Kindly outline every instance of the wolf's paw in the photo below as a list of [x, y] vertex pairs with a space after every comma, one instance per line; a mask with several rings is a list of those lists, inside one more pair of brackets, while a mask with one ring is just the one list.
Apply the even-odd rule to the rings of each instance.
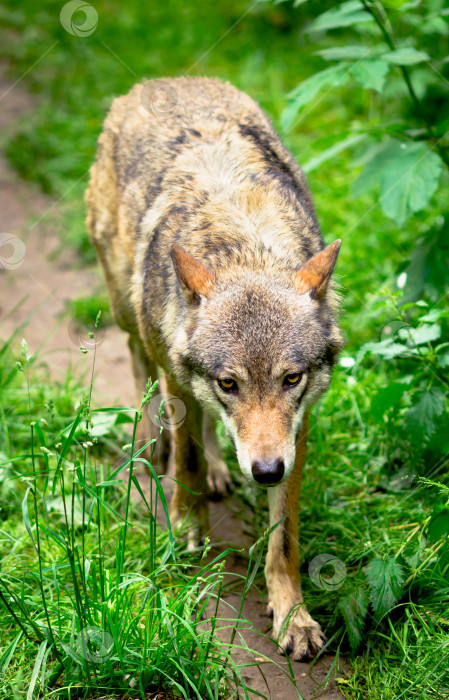
[[215, 460], [208, 464], [208, 474], [207, 478], [208, 484], [208, 496], [210, 500], [215, 501], [221, 500], [231, 492], [231, 481], [227, 465], [223, 460]]
[[188, 504], [183, 503], [179, 506], [178, 504], [172, 502], [169, 513], [170, 517], [170, 521], [175, 538], [185, 543], [185, 550], [188, 552], [204, 550], [204, 543], [205, 535], [210, 531], [209, 518], [209, 505], [205, 496], [201, 501]]
[[194, 520], [182, 517], [177, 513], [172, 512], [170, 515], [172, 530], [176, 540], [184, 543], [185, 552], [191, 552], [196, 551], [202, 547], [204, 542], [204, 538], [200, 524]]
[[[273, 633], [280, 646], [278, 650], [280, 654], [284, 654], [296, 661], [308, 661], [315, 657], [325, 644], [326, 640], [319, 624], [313, 620], [309, 614], [301, 610], [300, 612], [292, 616], [286, 625], [281, 621], [277, 620], [274, 614]], [[272, 612], [272, 606], [268, 605], [268, 613]]]
[[294, 621], [290, 622], [285, 633], [279, 643], [281, 648], [278, 653], [283, 653], [296, 661], [308, 661], [315, 657], [325, 644], [326, 639], [321, 630], [320, 625], [312, 620], [312, 624], [305, 626]]

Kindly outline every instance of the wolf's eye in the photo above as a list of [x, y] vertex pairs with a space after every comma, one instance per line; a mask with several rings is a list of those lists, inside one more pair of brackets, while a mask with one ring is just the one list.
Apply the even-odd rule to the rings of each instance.
[[303, 375], [302, 373], [293, 373], [295, 374], [290, 374], [285, 377], [284, 380], [284, 386], [289, 387], [291, 387], [297, 385], [300, 381]]
[[228, 392], [232, 392], [237, 390], [237, 384], [234, 379], [227, 378], [223, 378], [225, 379], [219, 379], [217, 380], [220, 387], [223, 391]]

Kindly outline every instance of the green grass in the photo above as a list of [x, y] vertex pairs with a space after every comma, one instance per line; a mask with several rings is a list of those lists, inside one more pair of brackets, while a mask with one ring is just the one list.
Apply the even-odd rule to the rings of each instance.
[[112, 325], [113, 321], [110, 313], [109, 300], [105, 294], [83, 295], [75, 299], [67, 301], [65, 313], [77, 323], [81, 327], [93, 331], [95, 326], [95, 322], [99, 311], [101, 312], [101, 322], [102, 326], [108, 325]]
[[[64, 388], [45, 381], [46, 368], [28, 354], [25, 341], [18, 361], [6, 343], [0, 355], [1, 402], [0, 439], [0, 521], [2, 636], [0, 655], [0, 698], [90, 697], [99, 691], [144, 699], [146, 692], [168, 690], [178, 697], [216, 700], [223, 697], [236, 697], [236, 686], [249, 693], [242, 675], [246, 664], [235, 662], [233, 654], [242, 644], [232, 644], [236, 632], [249, 624], [241, 615], [217, 611], [226, 575], [223, 562], [230, 549], [211, 558], [207, 544], [203, 552], [187, 554], [183, 540], [172, 531], [162, 487], [150, 463], [134, 450], [134, 433], [141, 414], [133, 409], [90, 409], [91, 383], [83, 394], [79, 385], [68, 379]], [[132, 441], [122, 447], [122, 461], [112, 469], [100, 440], [110, 432], [111, 423], [104, 420], [110, 415], [113, 424], [120, 415], [132, 428]], [[249, 558], [246, 588], [259, 567], [265, 540], [261, 540]], [[136, 475], [145, 463], [152, 473], [151, 484], [145, 497]], [[164, 510], [166, 527], [162, 530], [157, 519], [157, 508]], [[141, 406], [143, 411], [157, 385], [151, 384]], [[231, 644], [225, 643], [220, 636], [226, 629], [231, 635]], [[131, 499], [131, 486], [137, 487], [141, 500]], [[122, 431], [121, 443], [130, 437]]]

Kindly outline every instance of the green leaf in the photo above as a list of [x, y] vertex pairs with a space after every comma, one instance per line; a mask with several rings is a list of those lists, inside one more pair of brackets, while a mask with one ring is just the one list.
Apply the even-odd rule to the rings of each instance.
[[385, 214], [401, 226], [410, 215], [424, 208], [437, 188], [439, 178], [442, 168], [442, 162], [439, 156], [429, 148], [425, 142], [403, 143], [394, 139], [390, 139], [373, 152], [370, 160], [355, 184], [354, 193], [360, 194], [378, 185], [380, 186], [380, 201]]
[[423, 550], [422, 542], [421, 545], [415, 546], [409, 545], [404, 551], [402, 555], [404, 560], [412, 569], [416, 569], [419, 563], [421, 553]]
[[437, 360], [440, 367], [444, 368], [448, 368], [449, 366], [449, 353], [447, 353], [443, 355], [438, 357], [438, 360]]
[[364, 344], [360, 349], [359, 354], [358, 361], [368, 352], [384, 357], [386, 359], [390, 359], [402, 355], [410, 355], [410, 349], [405, 345], [395, 342], [391, 338], [377, 343], [372, 342]]
[[385, 168], [390, 156], [388, 152], [391, 144], [391, 138], [382, 143], [369, 143], [367, 148], [362, 157], [362, 161], [363, 169], [361, 173], [354, 183], [352, 190], [355, 197], [360, 196], [380, 185], [381, 179]]
[[420, 322], [429, 323], [433, 323], [437, 321], [442, 317], [449, 315], [449, 313], [447, 310], [446, 312], [441, 309], [436, 308], [432, 308], [429, 312], [420, 317]]
[[414, 65], [430, 60], [429, 56], [426, 52], [417, 50], [411, 47], [406, 47], [385, 53], [382, 57], [384, 60], [392, 64], [405, 66]]
[[356, 60], [369, 57], [370, 49], [362, 45], [345, 45], [347, 46], [335, 47], [314, 52], [319, 55], [325, 60]]
[[449, 33], [449, 27], [442, 17], [434, 15], [429, 17], [421, 26], [421, 30], [423, 34], [439, 34], [446, 37]]
[[[309, 0], [294, 0], [293, 5], [295, 8], [303, 4]], [[288, 0], [274, 0], [274, 4], [277, 5], [290, 1]]]
[[442, 162], [439, 156], [428, 148], [426, 143], [401, 144], [397, 142], [388, 166], [384, 171], [381, 183], [381, 203], [385, 214], [397, 222], [400, 227], [410, 215], [424, 208], [437, 188], [438, 182], [442, 167]]
[[19, 630], [15, 637], [5, 649], [0, 659], [0, 672], [2, 675], [5, 674], [8, 667], [14, 655], [17, 645], [21, 639], [23, 635], [23, 631]]
[[83, 416], [83, 409], [81, 408], [78, 413], [74, 421], [70, 425], [66, 427], [62, 433], [62, 435], [66, 435], [68, 430], [69, 432], [63, 446], [59, 456], [57, 465], [55, 473], [53, 479], [52, 496], [55, 496], [55, 492], [56, 486], [58, 482], [59, 473], [62, 467], [63, 461], [70, 448], [74, 442], [75, 438], [75, 433], [78, 426]]
[[328, 86], [334, 87], [343, 85], [349, 78], [349, 74], [347, 70], [347, 64], [343, 63], [333, 66], [313, 75], [298, 85], [289, 95], [289, 102], [281, 117], [281, 126], [284, 131], [289, 129], [295, 118], [302, 108], [313, 100], [323, 88]]
[[408, 415], [410, 422], [420, 427], [425, 434], [429, 436], [434, 432], [436, 425], [436, 418], [441, 415], [445, 407], [445, 397], [442, 391], [433, 386], [430, 390], [422, 393], [419, 401], [409, 410]]
[[91, 421], [92, 425], [91, 436], [94, 437], [100, 437], [105, 436], [111, 431], [112, 427], [116, 424], [117, 418], [117, 414], [112, 412], [108, 412], [96, 412], [92, 414]]
[[441, 335], [441, 327], [439, 323], [434, 323], [432, 324], [427, 324], [414, 328], [409, 327], [400, 331], [399, 332], [400, 337], [405, 339], [416, 346], [437, 340]]
[[103, 481], [97, 484], [97, 488], [111, 486], [115, 486], [113, 487], [119, 486], [117, 485], [122, 486], [125, 482], [121, 479], [112, 479], [114, 480], [109, 480]]
[[429, 538], [432, 543], [445, 536], [449, 535], [449, 507], [443, 507], [445, 508], [438, 507], [434, 512], [428, 527], [428, 532]]
[[362, 635], [364, 627], [364, 622], [368, 608], [368, 591], [362, 588], [358, 588], [342, 598], [339, 602], [338, 607], [342, 613], [346, 629], [349, 639], [352, 651], [355, 652], [359, 646], [362, 639]]
[[388, 64], [383, 59], [363, 59], [365, 60], [360, 60], [351, 67], [350, 71], [353, 76], [360, 84], [364, 89], [373, 89], [379, 92], [382, 91], [389, 68]]
[[26, 492], [22, 502], [22, 513], [25, 527], [35, 548], [36, 546], [32, 532], [32, 528], [28, 509], [28, 505], [27, 498], [28, 500], [28, 495], [32, 487], [29, 487]]
[[337, 155], [344, 150], [360, 142], [366, 138], [366, 134], [354, 134], [344, 139], [339, 141], [328, 148], [322, 151], [316, 156], [305, 163], [302, 167], [303, 171], [307, 173], [311, 172], [325, 162]]
[[309, 27], [309, 31], [319, 31], [355, 25], [361, 23], [372, 22], [373, 18], [364, 8], [360, 0], [349, 0], [338, 7], [328, 10], [316, 18]]
[[384, 560], [378, 557], [372, 560], [365, 569], [365, 573], [368, 583], [370, 591], [370, 600], [375, 614], [375, 618], [379, 619], [391, 610], [400, 597], [402, 592], [402, 585], [404, 581], [404, 576], [402, 567], [395, 558], [391, 556]]
[[38, 677], [44, 657], [47, 646], [47, 640], [44, 640], [40, 645], [36, 658], [29, 685], [26, 697], [26, 700], [33, 700], [34, 694], [34, 690]]

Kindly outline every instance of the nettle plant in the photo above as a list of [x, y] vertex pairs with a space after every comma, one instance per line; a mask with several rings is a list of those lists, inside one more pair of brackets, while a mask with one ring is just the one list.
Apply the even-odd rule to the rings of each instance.
[[449, 334], [449, 310], [430, 305], [421, 299], [416, 302], [399, 303], [399, 292], [387, 295], [387, 309], [394, 308], [394, 317], [389, 319], [383, 327], [379, 339], [362, 345], [355, 359], [355, 373], [366, 371], [370, 358], [371, 372], [382, 371], [382, 385], [371, 393], [369, 409], [371, 425], [378, 427], [384, 436], [387, 447], [384, 457], [391, 471], [402, 470], [409, 480], [424, 473], [429, 477], [445, 470], [449, 448], [448, 430], [449, 426], [448, 397], [449, 393], [449, 343], [445, 339]]
[[[347, 370], [348, 391], [357, 410], [357, 420], [362, 427], [352, 448], [364, 455], [363, 472], [365, 481], [364, 504], [353, 512], [367, 516], [365, 541], [359, 547], [355, 543], [351, 558], [351, 572], [345, 584], [338, 593], [337, 613], [341, 616], [352, 651], [357, 653], [364, 642], [370, 643], [370, 634], [384, 636], [390, 627], [415, 615], [418, 606], [437, 624], [431, 631], [418, 616], [420, 633], [434, 639], [435, 647], [441, 638], [447, 641], [447, 621], [444, 614], [438, 617], [438, 609], [447, 611], [449, 575], [449, 507], [447, 477], [449, 442], [448, 377], [449, 357], [448, 326], [449, 310], [431, 306], [425, 301], [400, 303], [400, 292], [386, 291], [374, 306], [373, 313], [379, 313], [381, 331], [378, 338], [361, 346]], [[353, 452], [354, 472], [358, 469], [357, 458]]]
[[[306, 31], [315, 39], [324, 37], [332, 30], [345, 29], [343, 45], [337, 33], [335, 45], [316, 52], [330, 65], [299, 84], [289, 95], [289, 102], [282, 116], [282, 126], [285, 131], [291, 129], [304, 107], [311, 105], [320, 92], [357, 84], [373, 95], [368, 117], [337, 133], [331, 147], [319, 155], [315, 165], [322, 163], [348, 148], [357, 146], [357, 164], [363, 164], [363, 169], [355, 185], [355, 194], [361, 194], [377, 187], [382, 210], [401, 228], [410, 216], [426, 207], [442, 181], [442, 173], [449, 168], [448, 136], [449, 128], [449, 82], [445, 78], [448, 62], [449, 9], [444, 7], [444, 0], [411, 1], [392, 0], [382, 3], [378, 0], [350, 0], [317, 16]], [[347, 43], [348, 28], [354, 33], [354, 43]]]
[[[374, 504], [378, 494], [402, 491], [400, 502], [408, 505], [410, 517], [416, 520], [407, 538], [377, 540], [367, 561], [367, 551], [358, 558], [363, 574], [353, 580], [353, 590], [343, 590], [337, 608], [343, 617], [351, 647], [355, 652], [367, 634], [369, 617], [376, 625], [408, 597], [403, 614], [412, 614], [416, 603], [424, 604], [432, 616], [435, 592], [446, 590], [449, 573], [447, 546], [449, 535], [449, 511], [446, 486], [432, 479], [446, 479], [449, 429], [449, 329], [446, 299], [449, 263], [449, 217], [446, 210], [449, 161], [449, 81], [445, 76], [448, 72], [449, 11], [442, 0], [384, 0], [348, 0], [315, 18], [305, 32], [325, 46], [316, 52], [328, 65], [292, 89], [281, 120], [284, 133], [294, 127], [305, 111], [331, 91], [356, 89], [345, 102], [349, 117], [340, 127], [336, 119], [329, 147], [304, 166], [307, 173], [345, 151], [352, 153], [351, 167], [361, 170], [352, 188], [355, 197], [373, 191], [385, 215], [396, 223], [400, 244], [406, 242], [408, 256], [397, 269], [393, 287], [371, 297], [366, 312], [373, 320], [371, 337], [346, 364], [349, 382], [361, 404], [358, 420], [366, 426], [358, 446], [365, 441], [366, 454], [379, 466], [371, 471]], [[428, 486], [440, 489], [428, 511], [424, 506], [423, 491]], [[442, 596], [438, 604], [447, 606], [446, 596]], [[398, 233], [407, 223], [409, 233]]]

